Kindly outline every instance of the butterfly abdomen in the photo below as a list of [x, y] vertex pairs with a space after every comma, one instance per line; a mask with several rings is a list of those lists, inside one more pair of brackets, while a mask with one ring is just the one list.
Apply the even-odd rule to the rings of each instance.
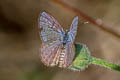
[[63, 49], [60, 54], [58, 64], [59, 67], [63, 67], [65, 54], [65, 50]]

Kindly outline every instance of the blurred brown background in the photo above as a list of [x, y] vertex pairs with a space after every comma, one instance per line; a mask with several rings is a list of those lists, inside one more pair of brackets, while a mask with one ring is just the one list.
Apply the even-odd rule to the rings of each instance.
[[[0, 0], [0, 80], [120, 80], [120, 72], [115, 71], [113, 70], [109, 70], [98, 66], [90, 65], [86, 70], [79, 72], [74, 72], [57, 68], [49, 68], [45, 66], [40, 62], [39, 55], [39, 49], [41, 42], [39, 37], [38, 28], [38, 24], [37, 20], [39, 15], [42, 11], [46, 11], [52, 14], [58, 21], [63, 27], [65, 29], [69, 29], [69, 27], [71, 23], [74, 16], [76, 16], [76, 15], [60, 6], [54, 3], [50, 0]], [[120, 64], [120, 40], [114, 37], [107, 33], [105, 33], [97, 28], [90, 24], [82, 24], [80, 19], [79, 23], [78, 34], [77, 32], [76, 42], [78, 42], [86, 44], [89, 48], [91, 52], [91, 55], [100, 58], [110, 61], [117, 64]], [[113, 29], [120, 33], [120, 1], [118, 0], [62, 0], [65, 2], [78, 9], [82, 11], [93, 18], [98, 19], [102, 19], [103, 23], [104, 23], [109, 26], [108, 27]]]

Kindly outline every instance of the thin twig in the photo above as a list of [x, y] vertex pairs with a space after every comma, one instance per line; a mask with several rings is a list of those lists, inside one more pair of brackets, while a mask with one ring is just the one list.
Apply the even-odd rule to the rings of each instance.
[[106, 27], [102, 24], [100, 24], [97, 22], [95, 22], [97, 21], [92, 18], [86, 15], [86, 14], [79, 10], [75, 8], [74, 8], [71, 6], [63, 2], [61, 1], [63, 0], [51, 0], [54, 2], [57, 4], [58, 4], [67, 9], [71, 11], [76, 14], [82, 18], [95, 25], [94, 27], [96, 27], [102, 30], [103, 31], [108, 33], [118, 38], [119, 40], [120, 38], [120, 34], [116, 32], [111, 29]]

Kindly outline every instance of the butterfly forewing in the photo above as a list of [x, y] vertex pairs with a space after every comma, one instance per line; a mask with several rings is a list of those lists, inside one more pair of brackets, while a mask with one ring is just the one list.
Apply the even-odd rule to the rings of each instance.
[[60, 24], [51, 16], [45, 12], [44, 11], [41, 15], [39, 21], [40, 19], [40, 27], [38, 28], [42, 28], [42, 30], [40, 34], [41, 36], [42, 41], [44, 42], [48, 42], [53, 43], [51, 42], [57, 41], [57, 42], [62, 40], [63, 38], [62, 34], [64, 33], [62, 28]]
[[77, 16], [73, 19], [69, 32], [68, 31], [69, 40], [73, 43], [74, 42], [77, 31], [78, 23], [78, 16]]
[[40, 20], [39, 18], [40, 22], [40, 26], [39, 27], [44, 29], [45, 27], [45, 29], [49, 27], [50, 28], [51, 28], [56, 31], [58, 32], [62, 32], [63, 30], [60, 24], [50, 15], [45, 12], [42, 12], [41, 16], [40, 14]]

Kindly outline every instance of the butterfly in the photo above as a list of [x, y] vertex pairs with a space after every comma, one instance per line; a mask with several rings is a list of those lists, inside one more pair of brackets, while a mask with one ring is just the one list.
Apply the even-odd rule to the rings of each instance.
[[71, 25], [70, 30], [65, 32], [59, 23], [52, 16], [46, 12], [42, 12], [39, 18], [39, 28], [41, 31], [39, 32], [42, 42], [40, 49], [40, 58], [43, 63], [48, 66], [56, 66], [64, 68], [69, 67], [72, 62], [74, 58], [75, 53], [75, 49], [74, 42], [77, 31], [78, 20], [78, 16], [76, 16], [73, 20]]

